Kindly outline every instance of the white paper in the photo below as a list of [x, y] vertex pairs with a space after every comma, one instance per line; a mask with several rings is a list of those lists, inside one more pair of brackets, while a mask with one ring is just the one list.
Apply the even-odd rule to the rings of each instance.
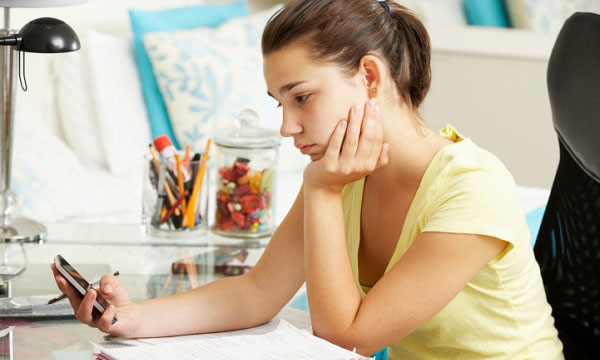
[[[312, 328], [309, 313], [300, 310], [284, 307], [281, 312], [270, 321], [262, 325], [250, 328], [232, 331], [213, 333], [172, 337], [150, 338], [143, 338], [137, 339], [138, 342], [155, 345], [175, 342], [197, 340], [234, 336], [241, 335], [254, 335], [265, 334], [270, 332], [276, 330], [280, 319], [285, 319], [297, 328], [306, 330], [312, 334]], [[126, 342], [127, 339], [118, 338], [111, 341], [115, 342]]]
[[299, 330], [284, 320], [280, 320], [276, 330], [260, 335], [238, 335], [223, 337], [217, 337], [167, 343], [156, 345], [146, 345], [118, 348], [108, 348], [102, 349], [102, 354], [113, 359], [122, 360], [144, 359], [148, 360], [179, 359], [185, 360], [221, 358], [230, 359], [259, 359], [263, 360], [278, 359], [313, 359], [317, 360], [324, 359], [365, 359], [358, 354], [351, 352], [312, 335], [306, 330]]

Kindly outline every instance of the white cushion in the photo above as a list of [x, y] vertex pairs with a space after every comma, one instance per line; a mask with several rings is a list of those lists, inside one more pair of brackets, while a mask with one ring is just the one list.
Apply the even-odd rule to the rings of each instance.
[[[269, 9], [248, 17], [233, 19], [214, 29], [206, 28], [168, 32], [148, 33], [144, 38], [145, 46], [150, 57], [157, 80], [168, 110], [174, 132], [181, 146], [190, 145], [197, 151], [203, 150], [206, 142], [214, 130], [232, 125], [238, 113], [245, 108], [251, 108], [259, 114], [261, 127], [279, 130], [282, 116], [276, 102], [268, 96], [262, 69], [261, 37], [264, 26], [269, 18], [280, 6]], [[309, 159], [301, 154], [294, 148], [292, 139], [284, 139], [280, 151], [280, 170], [284, 171], [303, 168]]]
[[422, 15], [422, 20], [429, 25], [432, 24], [448, 26], [467, 26], [467, 21], [466, 16], [464, 11], [463, 0], [429, 0], [427, 1], [421, 1], [420, 7]]
[[65, 141], [81, 161], [93, 167], [105, 167], [106, 163], [99, 136], [93, 100], [90, 91], [89, 65], [87, 61], [87, 53], [88, 49], [85, 43], [80, 51], [56, 55], [53, 63], [55, 76], [56, 102], [59, 123], [63, 133]]
[[406, 7], [412, 11], [427, 25], [459, 26], [463, 26], [467, 25], [467, 19], [464, 11], [463, 0], [394, 0], [398, 3]]
[[25, 109], [15, 114], [15, 127], [11, 183], [11, 188], [16, 192], [19, 199], [18, 213], [44, 222], [51, 221], [58, 221], [73, 217], [111, 214], [117, 212], [130, 214], [139, 219], [141, 215], [141, 176], [114, 177], [107, 170], [93, 169], [83, 165], [70, 147], [49, 130], [49, 124], [39, 117], [32, 116], [32, 112]]
[[109, 35], [93, 31], [88, 34], [90, 71], [91, 79], [91, 93], [94, 98], [98, 131], [101, 144], [108, 167], [113, 174], [120, 174], [135, 171], [141, 174], [142, 156], [148, 152], [148, 144], [151, 138], [148, 120], [137, 69], [135, 64], [131, 39]]

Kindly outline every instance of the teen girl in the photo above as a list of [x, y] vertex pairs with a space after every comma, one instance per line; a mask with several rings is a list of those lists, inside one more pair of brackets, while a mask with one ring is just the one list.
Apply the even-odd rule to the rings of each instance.
[[[67, 294], [78, 319], [107, 333], [131, 337], [152, 337], [221, 331], [251, 327], [267, 322], [287, 303], [305, 281], [314, 335], [366, 356], [388, 347], [390, 359], [562, 359], [562, 350], [538, 268], [529, 241], [529, 233], [513, 179], [500, 161], [449, 126], [440, 135], [427, 127], [417, 112], [426, 95], [431, 82], [429, 37], [422, 23], [407, 9], [395, 3], [372, 0], [294, 0], [270, 19], [263, 34], [264, 75], [270, 95], [283, 106], [282, 136], [293, 137], [296, 146], [313, 161], [305, 168], [303, 186], [293, 206], [271, 239], [258, 265], [246, 275], [221, 280], [180, 294], [133, 304], [117, 278], [108, 274], [101, 279], [99, 293], [112, 304], [100, 319], [92, 318], [93, 290], [82, 301], [54, 269], [58, 287]], [[115, 313], [119, 320], [114, 325], [109, 324]]]

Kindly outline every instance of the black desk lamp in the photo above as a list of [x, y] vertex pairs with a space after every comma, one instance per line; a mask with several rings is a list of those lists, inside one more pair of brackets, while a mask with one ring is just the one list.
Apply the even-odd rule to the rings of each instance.
[[0, 32], [0, 86], [0, 242], [42, 242], [48, 233], [45, 226], [29, 218], [11, 216], [16, 206], [16, 194], [10, 190], [13, 126], [17, 71], [21, 71], [18, 66], [21, 65], [20, 52], [47, 53], [55, 53], [75, 51], [81, 47], [78, 37], [72, 28], [61, 20], [47, 17], [34, 20], [28, 23], [18, 32], [8, 30], [8, 9], [5, 8], [5, 29]]

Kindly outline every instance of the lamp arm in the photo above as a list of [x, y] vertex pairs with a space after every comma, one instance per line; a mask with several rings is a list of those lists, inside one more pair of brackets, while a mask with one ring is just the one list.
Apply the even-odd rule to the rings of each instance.
[[21, 35], [17, 34], [11, 34], [11, 35], [0, 37], [0, 46], [15, 46], [19, 45], [22, 39]]

